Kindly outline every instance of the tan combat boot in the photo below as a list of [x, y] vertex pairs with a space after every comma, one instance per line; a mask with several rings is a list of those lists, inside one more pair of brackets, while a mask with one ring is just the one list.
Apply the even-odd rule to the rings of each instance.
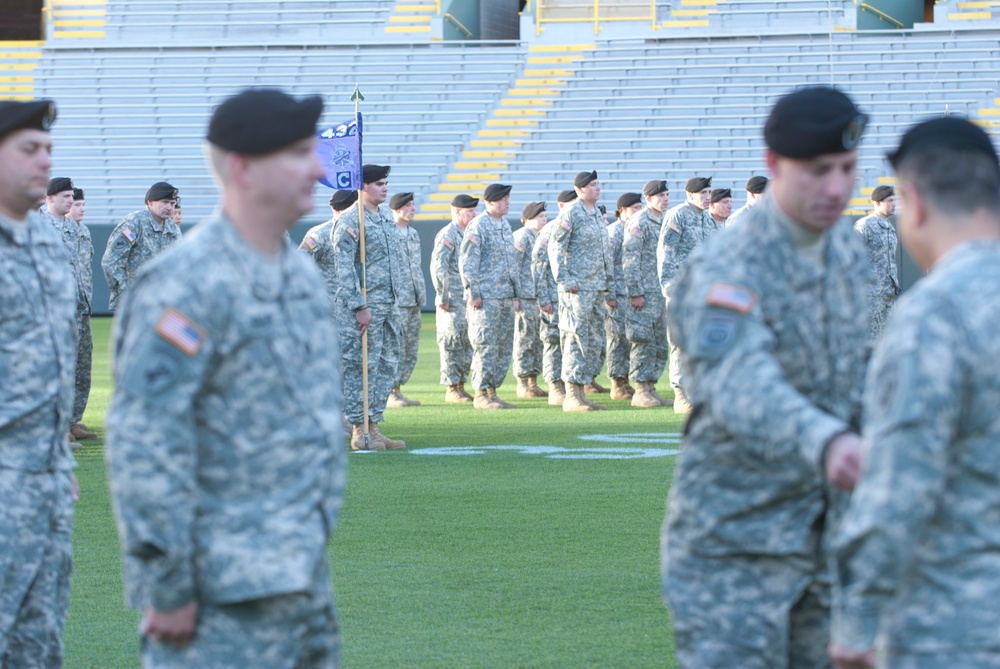
[[474, 409], [491, 410], [503, 409], [503, 406], [488, 395], [486, 389], [477, 389], [473, 403]]
[[445, 403], [466, 403], [472, 400], [470, 399], [467, 394], [462, 392], [461, 386], [457, 384], [448, 387], [445, 396]]
[[674, 388], [675, 397], [673, 407], [675, 414], [690, 414], [693, 410], [691, 405], [680, 388]]
[[507, 402], [498, 397], [495, 388], [487, 388], [486, 391], [489, 397], [494, 401], [500, 404], [502, 409], [509, 409], [516, 408], [515, 404]]
[[650, 390], [652, 383], [647, 381], [638, 381], [636, 385], [637, 389], [631, 400], [631, 406], [643, 408], [656, 407], [662, 406]]
[[606, 405], [600, 404], [593, 402], [585, 393], [582, 394], [582, 398], [585, 403], [589, 405], [595, 410], [607, 410], [608, 407]]
[[386, 404], [387, 408], [402, 408], [408, 406], [405, 400], [399, 392], [398, 387], [393, 387], [387, 399]]
[[473, 396], [468, 393], [465, 388], [465, 384], [463, 383], [457, 385], [460, 393], [462, 397], [466, 398], [466, 401], [473, 402]]
[[406, 448], [405, 442], [401, 440], [395, 440], [385, 436], [380, 431], [377, 423], [370, 423], [370, 434], [383, 443], [386, 450], [397, 450]]
[[562, 406], [566, 397], [565, 387], [563, 381], [557, 380], [550, 383], [550, 391], [547, 404], [557, 406]]
[[568, 412], [580, 412], [607, 409], [601, 405], [597, 405], [587, 400], [584, 390], [585, 386], [581, 384], [567, 383], [567, 388], [566, 397], [563, 403], [563, 411]]
[[346, 417], [342, 417], [343, 424], [344, 436], [348, 441], [352, 438], [353, 431], [353, 427]]
[[397, 387], [396, 391], [398, 396], [405, 402], [407, 406], [419, 406], [421, 405], [420, 401], [408, 398], [401, 392], [401, 388]]
[[650, 382], [650, 390], [654, 397], [660, 402], [661, 406], [665, 406], [669, 407], [674, 405], [674, 400], [670, 398], [666, 398], [660, 395], [657, 390], [655, 386], [655, 382]]
[[597, 383], [596, 379], [593, 379], [590, 383], [585, 385], [585, 393], [589, 394], [600, 393], [610, 393], [609, 389], [604, 387]]
[[532, 397], [528, 382], [528, 377], [524, 376], [525, 377], [517, 377], [516, 396], [522, 399]]
[[527, 378], [528, 387], [531, 393], [531, 397], [547, 397], [548, 393], [540, 388], [537, 383], [537, 375], [529, 375]]
[[362, 425], [352, 425], [352, 431], [350, 443], [351, 450], [356, 451], [370, 450], [371, 451], [384, 451], [386, 447], [385, 443], [375, 438], [374, 431], [375, 423], [369, 423], [369, 434], [368, 443], [366, 448]]
[[610, 396], [612, 400], [627, 400], [632, 398], [636, 391], [631, 387], [626, 379], [622, 378], [612, 379], [612, 386]]
[[69, 433], [74, 439], [85, 440], [96, 439], [99, 435], [89, 430], [85, 424], [79, 423], [75, 423], [70, 428]]

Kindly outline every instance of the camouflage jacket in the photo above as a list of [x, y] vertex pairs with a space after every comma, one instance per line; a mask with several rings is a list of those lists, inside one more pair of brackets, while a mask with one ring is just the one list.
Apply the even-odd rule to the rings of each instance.
[[117, 224], [109, 237], [107, 246], [102, 259], [102, 268], [110, 290], [110, 308], [114, 310], [129, 284], [144, 264], [181, 238], [181, 230], [170, 218], [158, 223], [147, 207], [130, 214]]

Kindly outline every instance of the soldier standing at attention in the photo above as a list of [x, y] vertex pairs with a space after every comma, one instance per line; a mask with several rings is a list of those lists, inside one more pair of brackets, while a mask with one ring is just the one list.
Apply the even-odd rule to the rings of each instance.
[[609, 253], [613, 270], [613, 291], [616, 301], [616, 306], [613, 310], [604, 312], [604, 320], [607, 354], [607, 376], [612, 380], [611, 399], [618, 400], [631, 400], [636, 390], [628, 382], [631, 347], [626, 335], [626, 313], [627, 291], [623, 268], [623, 250], [625, 225], [641, 210], [641, 195], [637, 193], [626, 193], [619, 197], [616, 203], [616, 220], [607, 226]]
[[768, 181], [767, 177], [761, 176], [753, 176], [748, 181], [746, 185], [747, 199], [745, 205], [731, 214], [725, 223], [727, 227], [732, 225], [737, 222], [754, 206], [759, 202], [766, 188]]
[[[401, 285], [398, 235], [389, 210], [382, 204], [387, 196], [389, 167], [370, 164], [362, 167], [363, 188], [359, 201], [342, 213], [335, 224], [332, 240], [339, 286], [337, 316], [343, 350], [342, 363], [345, 414], [352, 427], [351, 449], [364, 450], [364, 401], [362, 363], [362, 333], [368, 334], [369, 450], [393, 450], [405, 448], [405, 441], [389, 439], [377, 427], [383, 421], [387, 398], [398, 376], [401, 345], [401, 321], [396, 300]], [[366, 257], [361, 264], [359, 210], [364, 207]], [[361, 285], [363, 273], [366, 280], [366, 296], [362, 296]]]
[[49, 129], [55, 118], [55, 104], [48, 99], [28, 102], [0, 101], [0, 252], [4, 260], [0, 276], [0, 370], [4, 370], [0, 386], [0, 612], [0, 667], [62, 667], [63, 658], [62, 632], [68, 612], [71, 563], [71, 543], [76, 481], [72, 473], [75, 464], [67, 438], [73, 406], [76, 339], [77, 288], [60, 234], [36, 214], [39, 200], [45, 195], [51, 167], [51, 143]]
[[897, 234], [889, 218], [895, 212], [896, 198], [892, 186], [880, 185], [872, 191], [873, 213], [858, 220], [853, 228], [861, 237], [868, 251], [870, 266], [868, 286], [869, 318], [869, 331], [874, 342], [880, 337], [895, 299], [901, 293], [896, 259], [898, 243]]
[[548, 405], [562, 406], [565, 398], [565, 387], [562, 378], [562, 356], [558, 323], [558, 294], [548, 255], [548, 247], [554, 226], [564, 210], [560, 204], [560, 211], [556, 219], [547, 222], [538, 233], [531, 254], [531, 270], [540, 311], [539, 328], [539, 337], [542, 343], [542, 376], [549, 387], [548, 396]]
[[113, 338], [115, 391], [108, 413], [107, 453], [112, 493], [125, 557], [128, 604], [142, 610], [143, 666], [157, 668], [279, 666], [337, 667], [340, 643], [329, 578], [327, 544], [341, 504], [346, 462], [339, 422], [341, 403], [337, 331], [329, 317], [327, 300], [315, 290], [321, 275], [283, 236], [312, 206], [313, 185], [324, 172], [315, 154], [316, 125], [323, 103], [317, 96], [296, 100], [275, 89], [249, 89], [223, 102], [213, 113], [207, 136], [210, 165], [222, 192], [220, 209], [201, 224], [200, 232], [159, 256], [133, 283], [121, 304]]
[[509, 210], [511, 186], [491, 183], [485, 190], [483, 198], [487, 210], [473, 219], [467, 228], [460, 251], [459, 268], [468, 305], [468, 318], [469, 336], [473, 352], [471, 371], [472, 383], [476, 391], [474, 407], [478, 409], [502, 409], [515, 408], [514, 404], [503, 401], [497, 395], [496, 390], [504, 382], [513, 351], [514, 315], [519, 310], [520, 284], [516, 263], [512, 232], [505, 216]]
[[643, 187], [647, 205], [639, 213], [630, 218], [625, 228], [622, 252], [622, 263], [628, 301], [625, 307], [626, 335], [630, 343], [630, 377], [637, 388], [630, 402], [633, 407], [672, 406], [673, 400], [660, 396], [655, 387], [665, 368], [667, 361], [665, 303], [657, 276], [657, 264], [656, 253], [661, 221], [669, 203], [669, 190], [664, 180], [650, 180]]
[[709, 212], [715, 223], [719, 226], [724, 227], [732, 212], [732, 198], [731, 189], [713, 189], [710, 198]]
[[183, 216], [182, 212], [181, 203], [178, 198], [175, 202], [171, 218], [178, 227], [179, 228], [182, 222]]
[[540, 318], [541, 314], [532, 266], [532, 254], [539, 230], [547, 224], [546, 204], [542, 202], [531, 202], [523, 208], [521, 216], [522, 227], [513, 232], [515, 255], [521, 290], [520, 309], [515, 315], [513, 369], [518, 380], [517, 396], [521, 398], [546, 397], [547, 393], [537, 385], [537, 377], [542, 371], [542, 340], [540, 336]]
[[67, 217], [78, 223], [82, 223], [85, 216], [85, 195], [83, 190], [78, 188], [73, 188], [73, 204]]
[[867, 261], [861, 243], [841, 214], [855, 187], [858, 142], [867, 119], [847, 96], [833, 88], [815, 87], [792, 92], [776, 102], [765, 125], [766, 161], [772, 176], [769, 194], [742, 224], [709, 240], [674, 281], [668, 307], [668, 324], [678, 345], [694, 411], [688, 419], [662, 535], [663, 591], [672, 615], [680, 665], [699, 668], [788, 669], [828, 667], [830, 562], [827, 532], [836, 527], [847, 496], [828, 485], [851, 489], [861, 467], [860, 402], [868, 353], [864, 285]]
[[115, 310], [133, 277], [144, 264], [181, 238], [180, 228], [172, 219], [173, 209], [178, 196], [178, 190], [166, 182], [156, 182], [145, 194], [146, 208], [129, 214], [116, 225], [108, 239], [107, 246], [102, 259], [102, 268], [110, 290], [110, 309]]
[[549, 258], [558, 289], [560, 334], [563, 357], [563, 378], [569, 385], [563, 407], [563, 411], [582, 411], [605, 410], [606, 406], [590, 402], [583, 388], [594, 380], [587, 363], [598, 357], [593, 348], [603, 346], [603, 337], [595, 336], [596, 323], [603, 323], [604, 309], [613, 310], [617, 304], [612, 289], [613, 275], [608, 249], [607, 232], [597, 205], [601, 189], [596, 171], [578, 173], [573, 181], [578, 198], [557, 218], [548, 247]]
[[411, 224], [415, 215], [414, 193], [394, 194], [389, 203], [399, 237], [400, 285], [397, 295], [397, 301], [402, 321], [401, 331], [402, 347], [399, 373], [387, 401], [387, 407], [397, 408], [421, 405], [419, 401], [407, 398], [401, 392], [401, 387], [407, 383], [416, 365], [421, 325], [421, 309], [426, 300], [426, 289], [422, 266], [420, 237]]
[[[662, 293], [669, 305], [669, 289], [678, 274], [685, 266], [691, 253], [713, 233], [722, 227], [711, 216], [708, 211], [711, 195], [711, 178], [693, 177], [685, 185], [686, 201], [666, 213], [665, 219], [661, 227], [657, 250], [658, 272]], [[670, 338], [671, 334], [668, 329], [669, 361], [669, 377], [675, 396], [673, 405], [675, 414], [689, 414], [692, 408], [684, 392], [679, 351]]]
[[337, 190], [332, 195], [329, 202], [332, 212], [331, 219], [309, 229], [298, 248], [302, 252], [310, 257], [316, 264], [323, 276], [328, 300], [330, 304], [331, 314], [336, 315], [336, 302], [338, 291], [338, 280], [335, 261], [335, 255], [332, 239], [332, 234], [334, 226], [341, 213], [357, 201], [357, 191], [347, 190]]
[[472, 348], [469, 340], [466, 309], [459, 266], [459, 253], [467, 226], [474, 217], [479, 200], [466, 194], [458, 194], [451, 202], [451, 222], [436, 234], [430, 264], [430, 275], [436, 294], [436, 335], [440, 356], [440, 383], [446, 386], [445, 403], [463, 403], [474, 401], [464, 387], [472, 363]]

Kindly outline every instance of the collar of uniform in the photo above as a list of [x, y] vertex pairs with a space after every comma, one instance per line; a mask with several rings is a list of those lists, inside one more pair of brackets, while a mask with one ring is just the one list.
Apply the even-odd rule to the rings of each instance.
[[24, 221], [16, 221], [0, 213], [0, 230], [12, 243], [22, 246], [26, 244], [28, 240], [28, 231], [27, 229], [32, 217], [32, 212], [28, 212], [28, 214]]
[[959, 264], [965, 261], [965, 259], [974, 257], [984, 252], [990, 252], [995, 256], [1000, 255], [1000, 240], [994, 239], [976, 239], [960, 243], [949, 250], [930, 268], [929, 273], [934, 273]]
[[643, 215], [650, 221], [656, 225], [660, 225], [664, 216], [664, 212], [660, 212], [659, 216], [655, 216], [652, 209], [648, 205], [642, 209], [641, 215]]
[[798, 268], [792, 283], [799, 285], [808, 285], [821, 277], [828, 246], [828, 234], [815, 232], [804, 228], [795, 222], [783, 212], [772, 197], [765, 193], [764, 199], [751, 210], [757, 212], [757, 219], [763, 219], [772, 230], [777, 238], [782, 239], [790, 246], [792, 253], [789, 254]]

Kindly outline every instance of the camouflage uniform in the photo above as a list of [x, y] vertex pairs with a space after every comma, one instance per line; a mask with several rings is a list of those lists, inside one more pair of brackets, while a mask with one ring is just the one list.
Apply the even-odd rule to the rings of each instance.
[[823, 527], [836, 527], [836, 512], [844, 497], [826, 484], [822, 459], [825, 446], [839, 433], [857, 429], [868, 346], [864, 286], [868, 269], [864, 249], [848, 223], [840, 223], [821, 236], [803, 229], [787, 218], [767, 195], [740, 226], [725, 231], [692, 256], [690, 264], [672, 284], [667, 321], [680, 350], [693, 411], [687, 423], [662, 537], [663, 589], [673, 617], [681, 666], [763, 668], [829, 666], [829, 572]]
[[542, 371], [542, 340], [540, 336], [540, 323], [542, 314], [539, 308], [539, 301], [532, 269], [532, 254], [538, 234], [525, 226], [513, 232], [517, 272], [520, 278], [521, 295], [519, 312], [515, 314], [515, 322], [513, 368], [516, 377], [538, 376]]
[[647, 206], [633, 217], [625, 227], [622, 255], [623, 272], [628, 298], [644, 296], [645, 304], [642, 310], [637, 310], [626, 300], [625, 308], [626, 334], [631, 343], [630, 358], [630, 378], [636, 382], [657, 382], [664, 371], [667, 360], [667, 348], [665, 318], [665, 303], [657, 276], [657, 263], [656, 252], [662, 215], [655, 217]]
[[203, 222], [199, 233], [154, 261], [136, 280], [123, 300], [113, 335], [115, 393], [107, 417], [107, 453], [112, 493], [124, 551], [127, 599], [131, 607], [173, 610], [195, 599], [199, 604], [198, 627], [190, 645], [182, 650], [146, 638], [143, 664], [153, 667], [299, 666], [308, 655], [312, 666], [335, 666], [340, 645], [327, 569], [327, 544], [341, 505], [346, 465], [339, 411], [341, 403], [337, 331], [329, 319], [327, 302], [314, 289], [321, 279], [317, 270], [287, 243], [276, 258], [265, 257], [238, 234], [227, 219], [218, 215]]
[[868, 286], [869, 328], [872, 339], [877, 341], [880, 336], [891, 308], [897, 296], [901, 293], [896, 258], [897, 254], [898, 240], [894, 227], [888, 219], [880, 217], [874, 213], [856, 221], [854, 228], [864, 241], [868, 251], [870, 263], [870, 270]]
[[537, 297], [540, 305], [550, 304], [553, 308], [553, 314], [539, 313], [539, 335], [542, 342], [542, 377], [549, 384], [562, 380], [562, 353], [560, 339], [558, 312], [558, 297], [557, 288], [549, 259], [548, 248], [555, 221], [548, 222], [539, 232], [532, 249], [531, 268]]
[[401, 321], [396, 299], [401, 282], [398, 237], [392, 215], [386, 207], [380, 206], [376, 214], [365, 209], [365, 260], [366, 298], [361, 293], [362, 264], [360, 259], [359, 226], [359, 203], [355, 203], [341, 214], [334, 227], [333, 242], [340, 288], [336, 316], [343, 349], [342, 364], [345, 416], [352, 425], [364, 423], [361, 335], [355, 316], [356, 311], [367, 305], [372, 317], [367, 333], [368, 345], [369, 420], [381, 424], [387, 400], [398, 374], [401, 343]]
[[69, 605], [73, 508], [71, 478], [75, 464], [67, 438], [73, 405], [76, 342], [77, 289], [60, 235], [31, 211], [22, 225], [0, 216], [0, 381], [0, 562], [0, 667], [60, 667], [64, 656], [61, 636]]
[[609, 292], [616, 300], [617, 304], [613, 310], [604, 310], [604, 327], [606, 339], [607, 374], [610, 379], [626, 379], [629, 375], [630, 344], [626, 336], [626, 311], [627, 293], [623, 269], [624, 224], [619, 220], [607, 226], [609, 256], [612, 265], [613, 287]]
[[520, 289], [512, 233], [506, 218], [495, 219], [485, 212], [473, 218], [466, 229], [459, 256], [459, 267], [466, 300], [483, 298], [481, 309], [468, 309], [469, 338], [472, 346], [471, 382], [474, 389], [499, 388], [505, 379], [513, 352], [514, 320], [513, 300], [519, 297]]
[[336, 315], [336, 302], [339, 284], [336, 269], [334, 248], [332, 242], [332, 234], [335, 221], [332, 219], [313, 227], [307, 232], [298, 248], [303, 253], [311, 257], [322, 274], [331, 315]]
[[744, 217], [754, 205], [748, 203], [731, 213], [725, 222], [725, 226], [729, 227], [742, 220]]
[[[559, 322], [563, 355], [563, 380], [574, 384], [587, 385], [593, 381], [595, 352], [603, 347], [603, 336], [594, 336], [603, 322], [606, 301], [615, 299], [611, 291], [613, 279], [606, 228], [598, 209], [588, 209], [582, 200], [577, 200], [563, 211], [554, 223], [548, 248], [549, 258], [558, 288]], [[575, 287], [579, 289], [575, 294], [568, 291]]]
[[102, 267], [110, 292], [109, 308], [115, 310], [118, 303], [142, 265], [180, 239], [181, 235], [180, 229], [170, 218], [158, 223], [148, 208], [129, 214], [116, 225], [108, 239], [107, 247], [102, 258]]
[[430, 272], [433, 286], [436, 292], [436, 305], [449, 304], [448, 312], [436, 309], [436, 336], [440, 354], [440, 381], [442, 385], [451, 386], [464, 384], [470, 369], [472, 357], [472, 348], [469, 339], [461, 277], [458, 268], [458, 256], [464, 235], [463, 231], [454, 223], [450, 223], [436, 234], [430, 264]]
[[1000, 243], [992, 241], [965, 242], [947, 253], [896, 307], [873, 358], [864, 397], [865, 468], [835, 541], [839, 580], [832, 629], [834, 643], [857, 649], [871, 648], [878, 630], [885, 632], [885, 649], [892, 667], [1000, 667], [1000, 487], [1000, 461], [997, 457], [1000, 431], [996, 410], [1000, 397], [1000, 312], [982, 297], [1000, 292]]
[[401, 266], [399, 274], [400, 282], [397, 298], [397, 305], [400, 311], [402, 324], [401, 329], [402, 348], [399, 372], [394, 385], [398, 387], [407, 383], [416, 365], [421, 323], [421, 309], [426, 300], [426, 290], [422, 267], [420, 237], [411, 224], [404, 229], [396, 225], [396, 230], [399, 237], [399, 246], [398, 250]]

